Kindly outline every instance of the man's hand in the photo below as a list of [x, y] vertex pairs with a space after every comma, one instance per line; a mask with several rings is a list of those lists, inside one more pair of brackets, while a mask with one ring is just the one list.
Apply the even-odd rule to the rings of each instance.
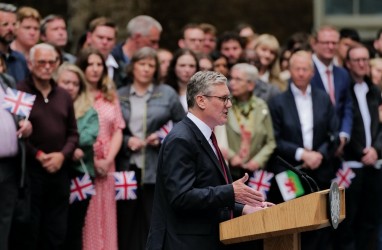
[[323, 157], [321, 153], [315, 151], [311, 151], [305, 150], [304, 151], [301, 157], [304, 163], [303, 165], [308, 168], [312, 170], [317, 169], [320, 165], [322, 161]]
[[19, 138], [24, 137], [29, 137], [31, 135], [32, 131], [32, 125], [30, 121], [28, 120], [20, 120], [19, 123], [20, 128], [17, 132], [17, 135]]
[[64, 155], [60, 152], [52, 152], [54, 153], [45, 154], [42, 165], [46, 170], [46, 171], [50, 173], [54, 173], [58, 171], [61, 168], [64, 161]]
[[337, 149], [335, 153], [335, 156], [338, 157], [342, 156], [343, 154], [344, 147], [346, 143], [346, 138], [344, 137], [340, 137], [340, 144]]
[[242, 215], [250, 214], [264, 209], [270, 207], [274, 206], [275, 204], [268, 202], [263, 202], [261, 206], [257, 206], [255, 207], [247, 205], [244, 206], [242, 213]]
[[264, 198], [261, 192], [255, 190], [245, 184], [245, 183], [248, 179], [249, 178], [247, 173], [245, 173], [244, 177], [232, 183], [234, 191], [235, 199], [236, 202], [246, 205], [249, 205], [254, 207], [259, 206], [261, 206], [264, 201]]
[[128, 148], [132, 151], [138, 151], [142, 149], [142, 148], [146, 146], [146, 142], [141, 139], [137, 137], [133, 136], [134, 137], [130, 137], [128, 141]]
[[370, 148], [365, 148], [363, 151], [364, 155], [361, 160], [362, 163], [366, 165], [375, 165], [375, 164], [378, 159], [378, 155], [376, 151], [373, 147], [368, 147]]
[[145, 143], [152, 146], [158, 146], [160, 144], [160, 140], [158, 135], [155, 133], [150, 134], [147, 138], [146, 137]]

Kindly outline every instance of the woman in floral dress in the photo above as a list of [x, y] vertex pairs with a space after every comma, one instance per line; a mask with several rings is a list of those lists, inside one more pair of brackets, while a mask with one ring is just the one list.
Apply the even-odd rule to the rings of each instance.
[[76, 63], [85, 73], [86, 80], [88, 81], [90, 91], [94, 99], [94, 109], [98, 112], [99, 118], [99, 132], [96, 143], [94, 146], [95, 156], [94, 166], [96, 174], [95, 183], [96, 194], [91, 199], [85, 220], [83, 249], [88, 250], [117, 250], [117, 231], [116, 208], [113, 171], [115, 171], [115, 165], [114, 160], [122, 144], [122, 129], [126, 126], [122, 116], [118, 98], [113, 82], [108, 78], [105, 61], [100, 53], [94, 49], [88, 48], [81, 51]]

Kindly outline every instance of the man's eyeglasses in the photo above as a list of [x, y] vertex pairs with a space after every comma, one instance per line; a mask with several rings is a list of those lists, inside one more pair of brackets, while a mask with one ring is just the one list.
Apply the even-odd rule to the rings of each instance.
[[223, 105], [227, 105], [228, 101], [232, 102], [232, 100], [231, 96], [216, 96], [208, 95], [204, 95], [202, 96], [208, 97], [212, 97], [217, 98], [223, 102], [225, 104]]
[[57, 64], [58, 60], [58, 59], [54, 60], [37, 60], [36, 63], [38, 66], [42, 67], [48, 64], [50, 66], [55, 66]]
[[320, 44], [327, 46], [331, 45], [336, 46], [338, 45], [338, 42], [334, 41], [318, 41], [320, 40], [316, 41]]
[[350, 61], [357, 63], [364, 62], [362, 63], [367, 63], [369, 60], [369, 58], [350, 58]]

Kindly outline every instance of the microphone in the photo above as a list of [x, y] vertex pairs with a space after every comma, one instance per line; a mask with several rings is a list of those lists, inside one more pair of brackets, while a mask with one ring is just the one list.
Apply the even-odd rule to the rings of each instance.
[[[290, 170], [295, 173], [300, 177], [303, 179], [310, 189], [311, 193], [313, 193], [320, 190], [315, 180], [305, 173], [297, 168], [298, 167], [294, 167], [280, 156], [277, 156], [277, 159], [289, 170]], [[312, 187], [314, 186], [314, 188]], [[313, 183], [313, 186], [312, 185]]]

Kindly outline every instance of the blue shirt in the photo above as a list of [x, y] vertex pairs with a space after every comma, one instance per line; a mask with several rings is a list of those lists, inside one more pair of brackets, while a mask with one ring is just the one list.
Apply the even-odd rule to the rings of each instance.
[[5, 54], [1, 53], [1, 55], [4, 59], [6, 63], [7, 69], [6, 73], [10, 74], [15, 80], [17, 84], [21, 81], [25, 80], [29, 73], [29, 71], [25, 57], [19, 52], [9, 49], [9, 53]]

